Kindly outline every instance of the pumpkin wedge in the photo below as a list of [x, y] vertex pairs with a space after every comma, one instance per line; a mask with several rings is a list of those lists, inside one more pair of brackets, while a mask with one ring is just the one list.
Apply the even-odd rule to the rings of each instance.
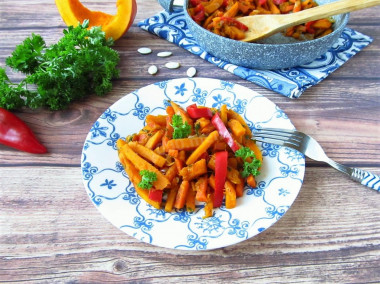
[[78, 0], [55, 0], [56, 5], [66, 25], [71, 26], [75, 26], [87, 19], [89, 20], [89, 27], [96, 26], [101, 26], [106, 35], [106, 38], [112, 38], [116, 40], [123, 36], [128, 30], [134, 21], [137, 11], [137, 7], [136, 0], [117, 0], [116, 4], [117, 8], [116, 15], [112, 15], [99, 11], [92, 11], [87, 8]]

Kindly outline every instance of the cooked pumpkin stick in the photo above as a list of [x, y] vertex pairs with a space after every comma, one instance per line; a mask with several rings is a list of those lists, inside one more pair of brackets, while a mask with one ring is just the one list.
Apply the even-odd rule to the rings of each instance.
[[140, 177], [139, 171], [129, 159], [125, 156], [124, 152], [121, 151], [119, 154], [119, 158], [126, 172], [133, 184], [137, 194], [145, 201], [152, 206], [157, 209], [160, 209], [161, 205], [160, 202], [154, 201], [149, 198], [149, 191], [147, 190], [142, 189], [137, 185], [139, 184], [141, 180], [141, 175]]
[[178, 191], [174, 205], [175, 208], [177, 209], [181, 209], [183, 208], [185, 204], [188, 191], [189, 191], [190, 185], [189, 181], [184, 181], [186, 180], [182, 181], [178, 190]]
[[187, 151], [196, 149], [199, 145], [201, 145], [204, 140], [206, 140], [206, 137], [193, 137], [189, 138], [173, 139], [172, 139], [167, 142], [166, 145], [166, 149], [169, 150], [171, 149], [176, 150], [183, 150]]
[[208, 218], [213, 216], [213, 206], [214, 200], [213, 202], [214, 197], [213, 199], [213, 194], [209, 193], [207, 196], [207, 201], [204, 207], [204, 210], [205, 214], [203, 218]]
[[165, 175], [170, 182], [174, 181], [173, 180], [176, 176], [178, 172], [177, 167], [177, 166], [178, 165], [174, 164], [170, 166], [166, 172]]
[[228, 119], [234, 119], [238, 120], [245, 129], [247, 135], [252, 136], [252, 133], [249, 127], [243, 118], [238, 113], [231, 109], [228, 109]]
[[235, 189], [236, 193], [236, 197], [242, 197], [243, 195], [245, 183], [244, 185], [244, 179], [241, 179], [241, 183], [240, 184], [236, 184]]
[[162, 138], [165, 133], [166, 132], [162, 129], [161, 129], [156, 132], [155, 133], [154, 135], [149, 138], [145, 145], [146, 148], [152, 149], [156, 148], [157, 144], [161, 142]]
[[165, 206], [165, 210], [166, 212], [170, 212], [173, 210], [174, 202], [175, 202], [178, 191], [178, 182], [172, 182], [172, 184], [166, 201]]
[[249, 175], [247, 178], [247, 184], [253, 188], [255, 188], [257, 185], [255, 177], [253, 175]]
[[207, 172], [206, 160], [205, 159], [201, 159], [193, 164], [190, 164], [189, 166], [182, 168], [180, 172], [179, 173], [185, 181], [186, 180], [191, 180], [199, 176], [206, 174]]
[[237, 2], [235, 2], [224, 14], [223, 16], [225, 17], [229, 17], [231, 18], [235, 17], [239, 10], [239, 3]]
[[166, 115], [147, 115], [146, 118], [146, 124], [152, 127], [158, 127], [159, 125], [159, 128], [165, 128], [166, 122]]
[[208, 183], [208, 179], [206, 175], [201, 177], [196, 181], [195, 185], [196, 195], [195, 199], [198, 201], [203, 202], [207, 202], [207, 195]]
[[228, 115], [227, 105], [223, 104], [220, 109], [220, 117], [224, 124], [227, 124], [227, 113]]
[[211, 174], [208, 179], [208, 184], [211, 188], [215, 190], [215, 176], [212, 174]]
[[126, 141], [120, 138], [120, 139], [117, 140], [116, 145], [117, 149], [120, 150], [120, 149], [123, 145], [127, 143]]
[[321, 19], [319, 20], [318, 20], [313, 24], [312, 25], [313, 28], [318, 29], [328, 29], [332, 26], [332, 22], [330, 20], [326, 19]]
[[196, 160], [197, 161], [200, 156], [207, 151], [207, 149], [211, 147], [218, 139], [219, 138], [219, 134], [217, 130], [216, 130], [211, 133], [207, 137], [192, 153], [188, 158], [186, 162], [187, 165], [193, 164]]
[[163, 157], [159, 155], [152, 150], [144, 146], [139, 144], [136, 142], [129, 142], [128, 145], [138, 154], [142, 157], [151, 162], [160, 168], [162, 168], [165, 164], [166, 163], [166, 159]]
[[189, 212], [194, 212], [195, 210], [196, 205], [195, 204], [195, 193], [196, 195], [195, 186], [195, 182], [191, 182], [191, 184], [188, 191], [186, 199], [186, 210]]
[[177, 172], [179, 173], [183, 168], [185, 164], [186, 154], [187, 153], [183, 150], [181, 150], [180, 152], [179, 150], [178, 157], [173, 160], [175, 160], [175, 164], [177, 168]]
[[232, 133], [237, 137], [242, 137], [246, 132], [245, 128], [242, 125], [238, 120], [234, 119], [230, 119], [227, 124], [228, 124], [229, 128], [230, 128]]
[[236, 194], [235, 187], [231, 182], [227, 180], [225, 183], [225, 205], [227, 209], [230, 209], [236, 207]]
[[132, 149], [128, 144], [124, 144], [120, 150], [121, 151], [122, 151], [129, 160], [133, 162], [136, 168], [141, 171], [142, 170], [148, 170], [157, 174], [157, 179], [153, 184], [153, 186], [157, 189], [163, 189], [169, 186], [170, 186], [170, 182], [159, 170], [137, 154]]

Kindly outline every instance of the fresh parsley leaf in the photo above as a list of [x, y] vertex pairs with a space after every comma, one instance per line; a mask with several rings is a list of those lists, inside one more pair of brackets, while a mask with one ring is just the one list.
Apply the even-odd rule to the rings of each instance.
[[17, 46], [16, 47], [11, 56], [6, 59], [6, 64], [11, 67], [15, 70], [28, 74], [34, 73], [40, 64], [44, 61], [42, 52], [46, 47], [45, 42], [41, 36], [36, 34], [32, 33], [31, 37], [26, 38], [23, 43]]
[[26, 101], [23, 99], [31, 96], [35, 94], [34, 93], [23, 88], [24, 83], [22, 82], [18, 84], [12, 84], [7, 75], [5, 69], [0, 67], [0, 107], [6, 109], [11, 110], [18, 109], [24, 106]]
[[[64, 109], [72, 102], [83, 98], [88, 95], [93, 94], [103, 96], [113, 88], [111, 80], [119, 76], [117, 65], [120, 59], [118, 53], [111, 48], [114, 40], [105, 38], [105, 34], [100, 27], [94, 27], [87, 29], [90, 23], [86, 20], [76, 27], [71, 26], [63, 31], [63, 36], [57, 43], [47, 47], [41, 36], [33, 34], [22, 43], [16, 47], [11, 57], [6, 59], [6, 65], [25, 74], [26, 78], [18, 85], [12, 84], [8, 80], [0, 79], [0, 103], [2, 107], [9, 109], [19, 108], [24, 105], [31, 108], [47, 107], [53, 110]], [[34, 85], [36, 90], [30, 91], [26, 89], [27, 84]], [[21, 105], [21, 100], [25, 101]]]
[[235, 156], [238, 157], [242, 158], [243, 162], [243, 170], [240, 174], [245, 178], [249, 176], [251, 173], [254, 177], [260, 174], [259, 168], [261, 167], [261, 161], [257, 159], [254, 153], [250, 148], [246, 147], [241, 147], [240, 149], [235, 152]]
[[254, 153], [250, 148], [246, 147], [242, 147], [240, 148], [235, 152], [235, 156], [238, 157], [242, 158], [244, 162], [247, 158], [251, 157], [254, 157], [255, 155]]
[[186, 122], [184, 124], [182, 118], [180, 115], [174, 114], [172, 117], [172, 125], [174, 130], [173, 133], [173, 139], [187, 138], [190, 135], [191, 129], [190, 125]]
[[157, 179], [157, 177], [156, 173], [152, 172], [148, 170], [142, 170], [138, 173], [141, 175], [142, 179], [138, 186], [143, 189], [150, 189], [153, 185], [153, 181], [154, 183]]

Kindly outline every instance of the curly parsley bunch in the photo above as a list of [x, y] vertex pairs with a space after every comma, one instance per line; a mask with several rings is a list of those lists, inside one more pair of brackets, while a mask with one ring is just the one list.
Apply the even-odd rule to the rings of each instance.
[[[63, 31], [64, 35], [59, 42], [48, 47], [42, 37], [34, 34], [16, 47], [11, 56], [6, 59], [6, 64], [13, 69], [26, 74], [26, 78], [18, 84], [11, 83], [3, 68], [0, 68], [0, 107], [8, 109], [16, 109], [25, 106], [32, 108], [47, 107], [53, 110], [65, 109], [73, 101], [94, 93], [100, 96], [104, 95], [112, 89], [112, 84], [111, 80], [119, 76], [118, 64], [120, 59], [118, 53], [109, 46], [113, 45], [113, 39], [106, 39], [104, 33], [99, 26], [88, 29], [89, 23], [86, 19], [82, 24], [75, 27], [71, 26]], [[27, 84], [35, 85], [34, 90], [27, 90]]]

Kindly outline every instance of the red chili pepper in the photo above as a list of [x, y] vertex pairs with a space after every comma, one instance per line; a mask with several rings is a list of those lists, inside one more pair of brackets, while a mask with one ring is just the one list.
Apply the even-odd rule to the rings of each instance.
[[195, 7], [202, 2], [200, 1], [202, 0], [190, 0], [189, 2], [191, 6], [191, 7]]
[[197, 22], [203, 21], [205, 18], [205, 13], [204, 6], [202, 4], [198, 4], [194, 9], [195, 14], [192, 17], [193, 20]]
[[148, 195], [149, 199], [153, 201], [160, 202], [162, 201], [163, 191], [164, 190], [159, 190], [154, 188], [150, 188], [152, 189], [149, 189], [149, 193]]
[[222, 7], [226, 7], [227, 6], [229, 1], [227, 0], [223, 0]]
[[234, 152], [238, 150], [240, 148], [238, 144], [236, 143], [227, 129], [225, 125], [218, 114], [216, 113], [215, 113], [211, 121], [214, 126], [218, 131], [220, 135], [224, 138], [225, 141], [230, 147]]
[[47, 150], [37, 139], [33, 133], [30, 129], [22, 120], [12, 113], [4, 109], [0, 108], [0, 143], [14, 148], [26, 152], [39, 154], [48, 152]]
[[232, 25], [239, 29], [244, 31], [248, 31], [248, 27], [234, 18], [228, 17], [226, 17], [222, 16], [220, 20], [225, 22], [230, 25]]
[[216, 208], [221, 206], [222, 204], [224, 193], [224, 186], [227, 174], [228, 152], [226, 151], [222, 151], [220, 152], [216, 152], [215, 155], [215, 182], [214, 201], [213, 206]]
[[187, 112], [192, 119], [196, 119], [204, 117], [207, 118], [212, 118], [213, 115], [210, 109], [206, 107], [204, 107], [198, 108], [196, 104], [192, 104], [186, 108]]
[[311, 22], [307, 22], [305, 25], [305, 26], [307, 33], [314, 34], [316, 32], [314, 28], [312, 27], [316, 21], [309, 21]]

